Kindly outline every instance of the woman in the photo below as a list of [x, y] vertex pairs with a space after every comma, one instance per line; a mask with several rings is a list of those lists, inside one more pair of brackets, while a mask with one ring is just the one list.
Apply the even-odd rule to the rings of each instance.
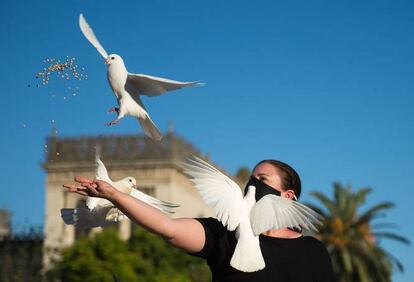
[[[171, 219], [160, 211], [132, 197], [117, 190], [106, 182], [78, 176], [74, 179], [82, 186], [68, 184], [64, 185], [69, 191], [84, 195], [104, 198], [110, 201], [131, 219], [148, 230], [164, 238], [168, 243], [189, 253], [206, 259], [212, 272], [213, 281], [335, 281], [329, 255], [322, 243], [312, 237], [302, 236], [299, 230], [286, 228], [274, 230], [268, 230], [259, 236], [261, 249], [266, 266], [263, 270], [252, 272], [242, 272], [230, 267], [230, 261], [237, 242], [234, 232], [228, 231], [218, 220], [211, 218], [202, 218], [198, 219], [188, 218]], [[260, 186], [265, 187], [261, 191], [272, 189], [282, 197], [293, 200], [299, 198], [301, 191], [301, 183], [298, 175], [293, 168], [283, 162], [272, 160], [265, 160], [258, 163], [252, 173], [253, 180]], [[258, 201], [258, 192], [255, 197]], [[272, 192], [268, 190], [264, 194]]]

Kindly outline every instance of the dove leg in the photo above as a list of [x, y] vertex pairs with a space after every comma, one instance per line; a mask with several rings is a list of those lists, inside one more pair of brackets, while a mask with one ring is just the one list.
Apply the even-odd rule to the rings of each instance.
[[107, 112], [107, 113], [111, 113], [116, 112], [119, 116], [119, 110], [120, 112], [119, 108], [115, 107], [110, 108]]
[[117, 124], [120, 119], [123, 118], [125, 114], [121, 106], [121, 108], [114, 107], [109, 110], [108, 109], [108, 113], [115, 112], [117, 113], [117, 118], [110, 122], [105, 125], [109, 126]]

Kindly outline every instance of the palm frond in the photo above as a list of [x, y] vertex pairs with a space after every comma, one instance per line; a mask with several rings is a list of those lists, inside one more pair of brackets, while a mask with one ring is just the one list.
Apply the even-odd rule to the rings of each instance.
[[378, 238], [385, 238], [392, 239], [396, 241], [398, 241], [405, 244], [410, 245], [410, 241], [406, 238], [400, 235], [394, 233], [388, 232], [375, 232], [371, 234]]
[[363, 282], [370, 282], [372, 281], [366, 270], [367, 268], [364, 262], [358, 257], [354, 257], [355, 265], [358, 275], [358, 281]]
[[328, 210], [331, 214], [335, 214], [336, 208], [336, 206], [334, 202], [333, 202], [326, 196], [323, 193], [319, 192], [311, 192], [311, 195], [319, 200]]
[[354, 197], [359, 206], [360, 205], [364, 203], [365, 203], [366, 196], [373, 190], [370, 188], [361, 188], [361, 189], [357, 191]]
[[375, 223], [371, 224], [372, 229], [387, 228], [395, 229], [399, 230], [400, 228], [397, 224], [388, 222], [384, 222], [380, 223]]
[[384, 251], [385, 253], [388, 258], [393, 264], [393, 265], [397, 266], [397, 268], [400, 272], [404, 272], [404, 268], [401, 262], [393, 255], [385, 250]]
[[366, 211], [359, 217], [358, 222], [358, 223], [369, 222], [374, 218], [380, 215], [379, 212], [385, 209], [389, 209], [394, 207], [394, 204], [390, 202], [383, 202], [372, 207]]
[[346, 271], [349, 273], [351, 273], [353, 272], [353, 268], [351, 256], [347, 248], [345, 247], [340, 250], [343, 263], [344, 266]]

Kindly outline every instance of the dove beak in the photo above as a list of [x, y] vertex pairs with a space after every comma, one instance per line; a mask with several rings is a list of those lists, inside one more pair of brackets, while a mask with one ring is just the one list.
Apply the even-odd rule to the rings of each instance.
[[108, 65], [110, 60], [110, 57], [109, 57], [105, 60], [105, 64]]

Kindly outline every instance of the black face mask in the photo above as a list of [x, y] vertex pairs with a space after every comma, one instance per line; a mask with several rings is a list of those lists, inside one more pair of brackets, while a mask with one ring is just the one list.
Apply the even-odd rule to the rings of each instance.
[[255, 196], [256, 200], [256, 202], [260, 200], [263, 196], [270, 194], [275, 194], [273, 195], [281, 196], [281, 192], [278, 191], [274, 188], [268, 185], [256, 178], [252, 176], [251, 176], [248, 183], [247, 183], [244, 191], [244, 195], [246, 195], [248, 190], [248, 188], [251, 184], [251, 186], [255, 186], [256, 190]]

